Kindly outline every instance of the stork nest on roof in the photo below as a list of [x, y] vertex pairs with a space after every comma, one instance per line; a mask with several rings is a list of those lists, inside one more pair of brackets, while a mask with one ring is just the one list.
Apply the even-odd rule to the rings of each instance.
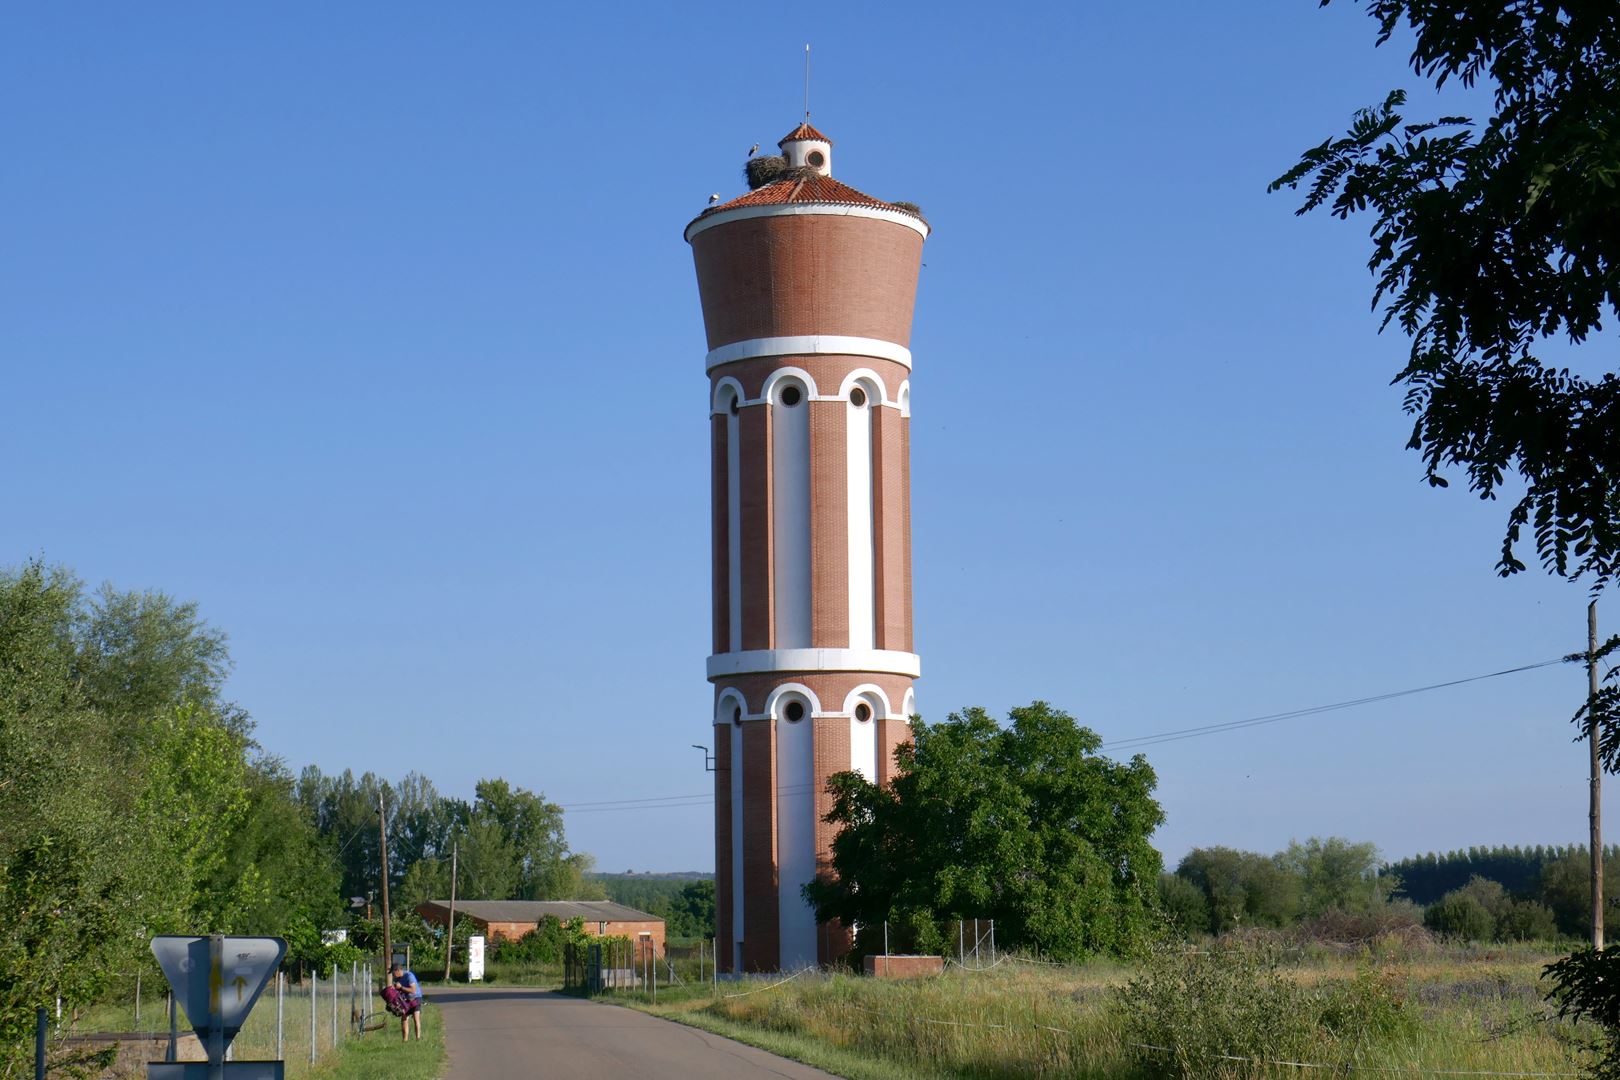
[[746, 181], [751, 191], [788, 177], [790, 170], [785, 157], [777, 155], [751, 157], [746, 163], [744, 170]]

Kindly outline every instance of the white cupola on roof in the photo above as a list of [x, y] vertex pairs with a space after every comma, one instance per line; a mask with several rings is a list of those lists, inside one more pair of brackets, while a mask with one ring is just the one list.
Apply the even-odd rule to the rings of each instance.
[[810, 168], [824, 176], [831, 176], [831, 155], [832, 141], [805, 121], [778, 143], [790, 168]]

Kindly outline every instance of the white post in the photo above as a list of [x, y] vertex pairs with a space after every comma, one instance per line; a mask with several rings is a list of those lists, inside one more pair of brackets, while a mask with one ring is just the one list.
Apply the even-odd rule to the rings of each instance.
[[713, 983], [714, 989], [717, 995], [718, 989], [718, 972], [717, 959], [718, 937], [716, 936], [712, 941], [712, 948], [715, 950], [714, 957], [715, 962], [712, 968]]
[[332, 1045], [335, 1050], [339, 1041], [339, 991], [340, 971], [334, 962], [334, 971], [332, 983], [332, 991], [330, 995], [332, 1002], [332, 1015], [331, 1019], [332, 1035]]
[[357, 960], [352, 962], [351, 979], [351, 1023], [358, 1024], [360, 1014], [358, 990], [359, 980], [359, 965]]
[[141, 1007], [141, 972], [137, 971], [136, 975], [135, 990], [135, 1004], [134, 1019], [136, 1030], [139, 1030]]
[[312, 968], [310, 975], [310, 1033], [309, 1060], [312, 1065], [317, 1061], [318, 1026], [317, 1021], [317, 1004], [318, 972]]

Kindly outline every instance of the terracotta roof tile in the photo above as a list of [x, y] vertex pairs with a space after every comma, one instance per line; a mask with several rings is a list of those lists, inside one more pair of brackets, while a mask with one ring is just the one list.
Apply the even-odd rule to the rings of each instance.
[[778, 142], [779, 147], [790, 141], [812, 140], [826, 142], [831, 146], [832, 140], [805, 121]]
[[910, 211], [863, 193], [830, 177], [812, 173], [807, 176], [791, 176], [756, 189], [736, 198], [709, 208], [701, 216], [744, 207], [812, 203], [864, 206], [895, 210], [906, 213]]

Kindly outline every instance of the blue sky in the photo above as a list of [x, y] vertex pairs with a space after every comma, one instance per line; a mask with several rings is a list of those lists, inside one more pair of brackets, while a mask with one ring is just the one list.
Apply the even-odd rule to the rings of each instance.
[[[714, 193], [737, 194], [749, 144], [771, 144], [799, 120], [803, 42], [814, 42], [813, 121], [836, 140], [838, 177], [877, 196], [919, 202], [931, 221], [912, 345], [916, 613], [924, 715], [1049, 699], [1114, 739], [1375, 694], [1545, 660], [1583, 647], [1585, 590], [1530, 574], [1500, 582], [1492, 571], [1506, 509], [1423, 486], [1391, 376], [1405, 344], [1374, 333], [1364, 224], [1293, 218], [1294, 196], [1266, 196], [1266, 182], [1394, 85], [1433, 101], [1356, 5], [1257, 0], [1238, 5], [894, 5], [802, 11], [791, 5], [37, 5], [0, 11], [0, 461], [0, 563], [41, 555], [88, 578], [194, 598], [232, 640], [231, 694], [255, 715], [262, 744], [294, 765], [425, 773], [450, 794], [494, 774], [573, 804], [705, 793], [709, 705], [705, 346], [684, 225]], [[1584, 675], [1558, 666], [1371, 707], [1150, 748], [1168, 820], [1157, 840], [1172, 863], [1189, 847], [1219, 843], [1268, 851], [1313, 834], [1374, 840], [1388, 856], [1474, 844], [1579, 841], [1585, 830], [1584, 750], [1569, 741]], [[608, 869], [712, 869], [711, 809], [699, 801], [654, 809], [570, 811], [570, 838]]]

